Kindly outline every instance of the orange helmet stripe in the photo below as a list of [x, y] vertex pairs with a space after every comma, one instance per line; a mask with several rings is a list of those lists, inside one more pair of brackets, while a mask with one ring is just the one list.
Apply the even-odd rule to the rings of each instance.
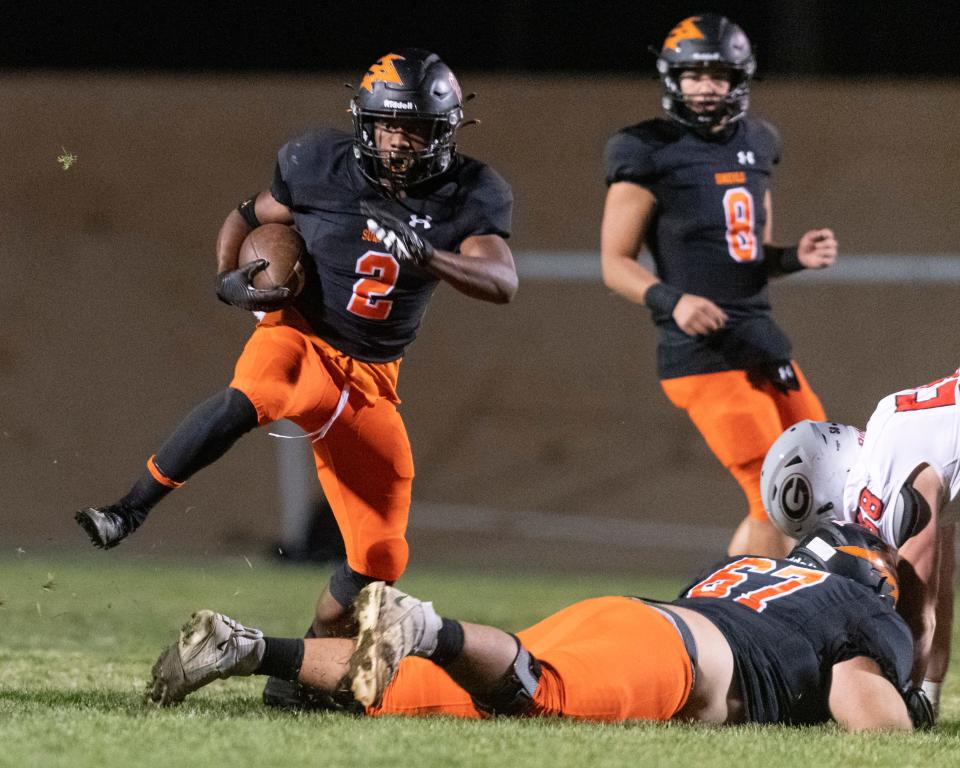
[[686, 18], [677, 24], [671, 31], [663, 44], [663, 48], [670, 48], [679, 53], [679, 43], [685, 40], [704, 39], [704, 35], [695, 23], [700, 17], [696, 16]]
[[894, 564], [888, 562], [886, 558], [880, 552], [851, 545], [835, 547], [837, 550], [868, 561], [877, 571], [883, 575], [892, 588], [892, 597], [895, 602], [899, 600], [899, 589], [897, 576]]
[[402, 80], [393, 62], [396, 60], [403, 60], [405, 57], [391, 53], [384, 56], [371, 66], [364, 76], [359, 86], [373, 93], [373, 85], [377, 82], [382, 82], [403, 85]]

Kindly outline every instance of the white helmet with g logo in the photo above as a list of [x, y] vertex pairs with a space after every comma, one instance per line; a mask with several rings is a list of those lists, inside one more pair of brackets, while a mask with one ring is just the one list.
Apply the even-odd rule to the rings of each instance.
[[803, 538], [824, 521], [841, 516], [844, 487], [849, 470], [856, 460], [863, 441], [863, 434], [854, 427], [835, 423], [806, 420], [791, 426], [773, 443], [764, 460], [761, 475], [761, 492], [765, 508], [770, 519], [781, 531], [796, 539]]

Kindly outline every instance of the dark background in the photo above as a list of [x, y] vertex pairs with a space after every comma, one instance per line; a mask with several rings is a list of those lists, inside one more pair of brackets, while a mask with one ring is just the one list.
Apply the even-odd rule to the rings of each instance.
[[[625, 125], [660, 114], [660, 88], [647, 47], [708, 3], [554, 3], [518, 2], [383, 4], [105, 4], [0, 2], [0, 240], [5, 276], [0, 288], [0, 550], [89, 546], [71, 516], [81, 505], [106, 503], [123, 493], [182, 415], [227, 382], [253, 318], [215, 300], [213, 247], [218, 227], [239, 199], [270, 184], [277, 148], [310, 125], [349, 127], [347, 80], [355, 83], [371, 62], [394, 47], [413, 44], [438, 50], [468, 90], [480, 93], [467, 112], [483, 122], [459, 134], [462, 150], [498, 168], [515, 190], [512, 246], [522, 275], [520, 293], [508, 307], [484, 305], [442, 286], [403, 365], [399, 390], [417, 467], [410, 531], [414, 561], [496, 566], [629, 567], [684, 572], [720, 555], [744, 508], [742, 494], [685, 417], [665, 400], [655, 374], [654, 335], [645, 310], [613, 295], [600, 282], [597, 252], [603, 199], [602, 150], [609, 136]], [[763, 80], [751, 92], [751, 113], [777, 124], [786, 147], [774, 180], [774, 239], [789, 244], [811, 227], [832, 226], [841, 240], [841, 264], [862, 263], [854, 278], [821, 282], [794, 275], [773, 287], [775, 317], [790, 334], [802, 367], [833, 419], [863, 426], [880, 396], [954, 371], [960, 356], [956, 325], [957, 278], [919, 283], [929, 266], [958, 264], [960, 57], [953, 48], [960, 12], [948, 5], [927, 14], [922, 4], [793, 2], [723, 4], [754, 40]], [[259, 429], [170, 498], [119, 553], [261, 552], [281, 535], [277, 441]], [[547, 263], [573, 261], [589, 269], [578, 281], [524, 271], [538, 254]], [[863, 264], [878, 255], [900, 267], [898, 282], [877, 281]], [[79, 158], [66, 172], [57, 159], [68, 150]]]
[[0, 32], [0, 67], [11, 69], [52, 68], [84, 69], [224, 71], [261, 70], [287, 71], [358, 70], [389, 49], [411, 44], [436, 51], [457, 70], [506, 71], [653, 72], [649, 45], [659, 46], [673, 25], [686, 16], [707, 11], [720, 12], [739, 22], [755, 45], [761, 72], [780, 75], [901, 76], [947, 76], [960, 74], [956, 43], [960, 20], [960, 4], [895, 3], [872, 0], [784, 0], [741, 2], [547, 2], [543, 0], [489, 0], [467, 3], [422, 0], [414, 3], [272, 2], [88, 2], [57, 0], [50, 2], [4, 3]]

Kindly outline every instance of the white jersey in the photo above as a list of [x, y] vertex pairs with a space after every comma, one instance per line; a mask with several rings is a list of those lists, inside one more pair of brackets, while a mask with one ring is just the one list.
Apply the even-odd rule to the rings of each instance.
[[896, 546], [898, 521], [893, 512], [902, 486], [919, 465], [928, 464], [939, 474], [952, 501], [960, 490], [960, 369], [950, 376], [920, 387], [891, 394], [879, 402], [867, 425], [863, 446], [856, 463], [851, 469], [845, 485], [843, 517], [847, 520], [857, 522], [878, 534], [886, 543]]

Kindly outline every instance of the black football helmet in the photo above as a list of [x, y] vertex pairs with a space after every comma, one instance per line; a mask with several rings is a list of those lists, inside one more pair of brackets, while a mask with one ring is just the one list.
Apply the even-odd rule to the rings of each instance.
[[870, 588], [891, 605], [895, 605], [899, 595], [896, 567], [897, 561], [897, 551], [864, 527], [857, 524], [832, 520], [819, 526], [792, 550], [787, 559], [850, 579]]
[[[711, 13], [685, 18], [673, 28], [664, 42], [657, 60], [657, 68], [663, 87], [662, 106], [670, 118], [688, 127], [700, 130], [708, 130], [722, 123], [729, 123], [740, 119], [745, 115], [749, 105], [749, 88], [756, 66], [749, 39], [741, 28], [726, 17]], [[720, 101], [715, 109], [698, 113], [688, 106], [680, 86], [680, 73], [699, 68], [728, 69], [730, 80], [730, 91]]]
[[[461, 88], [452, 71], [436, 54], [424, 50], [409, 48], [385, 55], [369, 68], [361, 80], [350, 105], [355, 132], [354, 152], [364, 176], [393, 194], [443, 174], [454, 162], [456, 154], [455, 134], [463, 119]], [[380, 150], [376, 144], [375, 123], [392, 120], [414, 125], [426, 141], [426, 147], [416, 150]]]

